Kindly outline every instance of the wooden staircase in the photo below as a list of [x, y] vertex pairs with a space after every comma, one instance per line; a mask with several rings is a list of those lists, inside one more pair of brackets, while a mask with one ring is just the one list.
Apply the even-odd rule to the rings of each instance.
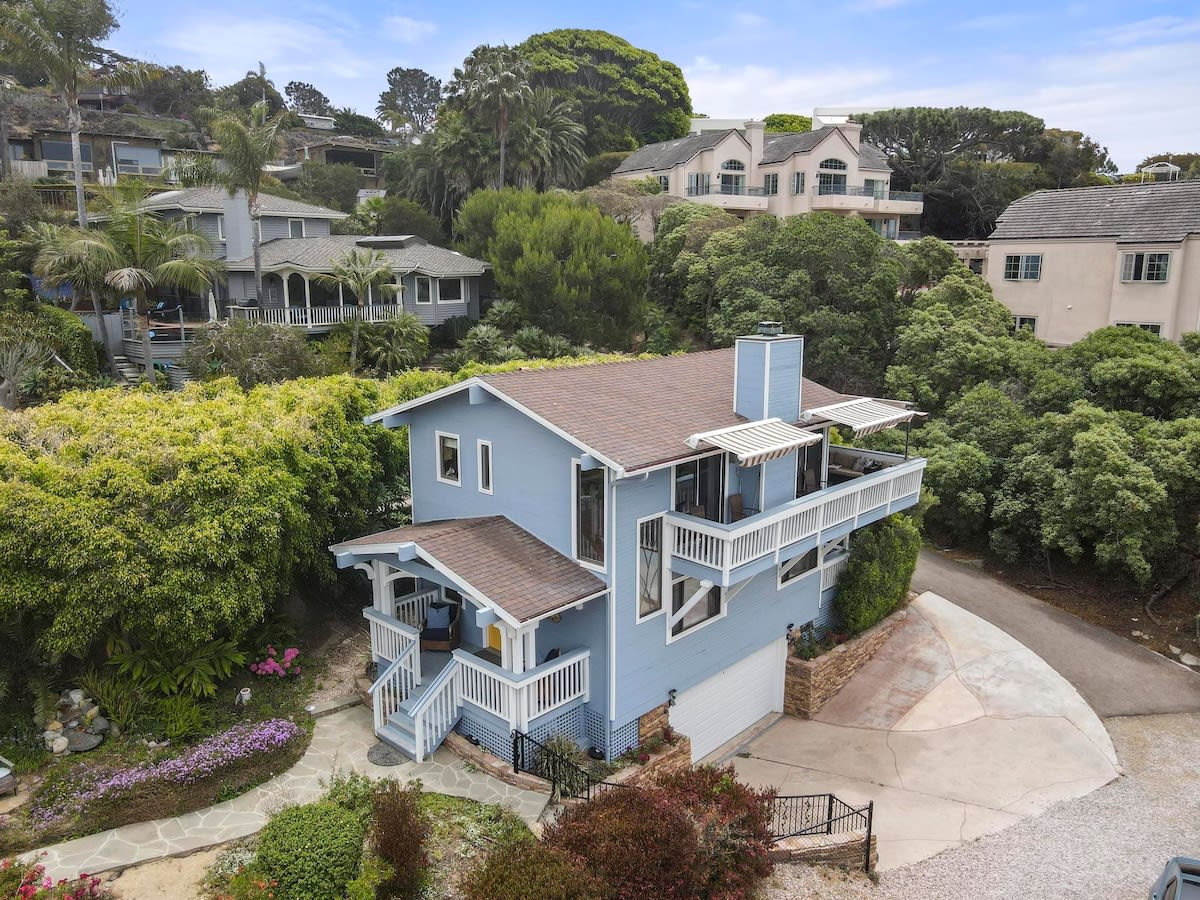
[[141, 377], [140, 369], [134, 364], [125, 355], [114, 355], [113, 359], [116, 370], [116, 376], [118, 383], [128, 386], [135, 386], [140, 383]]

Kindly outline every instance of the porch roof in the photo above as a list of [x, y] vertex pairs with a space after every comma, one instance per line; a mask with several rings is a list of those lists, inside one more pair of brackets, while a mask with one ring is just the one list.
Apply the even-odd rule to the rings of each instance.
[[868, 398], [859, 398], [806, 411], [805, 418], [824, 419], [848, 426], [859, 436], [869, 435], [911, 420], [922, 413], [882, 401]]
[[330, 547], [331, 552], [365, 555], [402, 553], [402, 548], [413, 546], [417, 557], [461, 585], [471, 597], [496, 609], [501, 616], [519, 625], [603, 593], [607, 586], [596, 575], [552, 548], [503, 516], [446, 520], [398, 528], [350, 540]]
[[715, 448], [728, 451], [736, 455], [739, 465], [752, 466], [787, 455], [799, 448], [817, 443], [821, 440], [821, 434], [802, 430], [786, 423], [776, 417], [691, 435], [685, 443], [693, 449]]

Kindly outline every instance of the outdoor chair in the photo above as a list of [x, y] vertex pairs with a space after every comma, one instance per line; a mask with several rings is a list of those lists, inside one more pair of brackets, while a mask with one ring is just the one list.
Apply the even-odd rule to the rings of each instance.
[[730, 513], [730, 521], [733, 522], [739, 521], [759, 511], [755, 508], [745, 506], [743, 494], [738, 493], [730, 495], [729, 499]]
[[18, 787], [17, 779], [14, 773], [14, 764], [6, 758], [0, 756], [0, 795], [10, 793], [16, 794]]
[[459, 647], [460, 639], [461, 605], [436, 602], [429, 605], [420, 634], [420, 647], [422, 651], [449, 652]]

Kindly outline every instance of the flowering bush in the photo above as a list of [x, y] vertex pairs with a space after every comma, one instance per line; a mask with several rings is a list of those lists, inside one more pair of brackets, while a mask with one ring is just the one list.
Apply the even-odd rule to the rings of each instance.
[[280, 656], [273, 645], [267, 645], [265, 656], [261, 661], [250, 664], [249, 668], [252, 673], [261, 676], [269, 676], [282, 677], [290, 675], [300, 675], [302, 670], [298, 660], [300, 652], [296, 647], [286, 648]]
[[88, 900], [92, 898], [108, 898], [112, 896], [98, 877], [81, 874], [78, 879], [60, 879], [56, 881], [45, 874], [45, 867], [39, 863], [34, 864], [24, 863], [7, 858], [0, 860], [0, 897], [16, 900]]
[[191, 785], [247, 762], [268, 757], [299, 740], [305, 733], [301, 727], [288, 720], [270, 719], [261, 722], [237, 725], [224, 732], [212, 736], [175, 756], [117, 771], [94, 769], [78, 771], [50, 785], [30, 803], [30, 818], [34, 825], [45, 828], [70, 815], [77, 814], [102, 801], [111, 802], [164, 785]]

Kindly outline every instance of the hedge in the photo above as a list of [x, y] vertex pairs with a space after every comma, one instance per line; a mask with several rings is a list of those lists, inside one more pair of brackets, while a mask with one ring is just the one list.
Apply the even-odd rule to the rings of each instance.
[[852, 635], [868, 629], [896, 609], [907, 595], [921, 546], [920, 531], [908, 515], [895, 514], [858, 531], [852, 539], [847, 567], [839, 579], [834, 606], [835, 612], [844, 630]]
[[261, 832], [257, 847], [256, 864], [278, 887], [278, 895], [285, 900], [339, 900], [345, 895], [347, 886], [359, 873], [365, 829], [362, 819], [352, 811], [327, 801], [286, 809], [271, 819]]

